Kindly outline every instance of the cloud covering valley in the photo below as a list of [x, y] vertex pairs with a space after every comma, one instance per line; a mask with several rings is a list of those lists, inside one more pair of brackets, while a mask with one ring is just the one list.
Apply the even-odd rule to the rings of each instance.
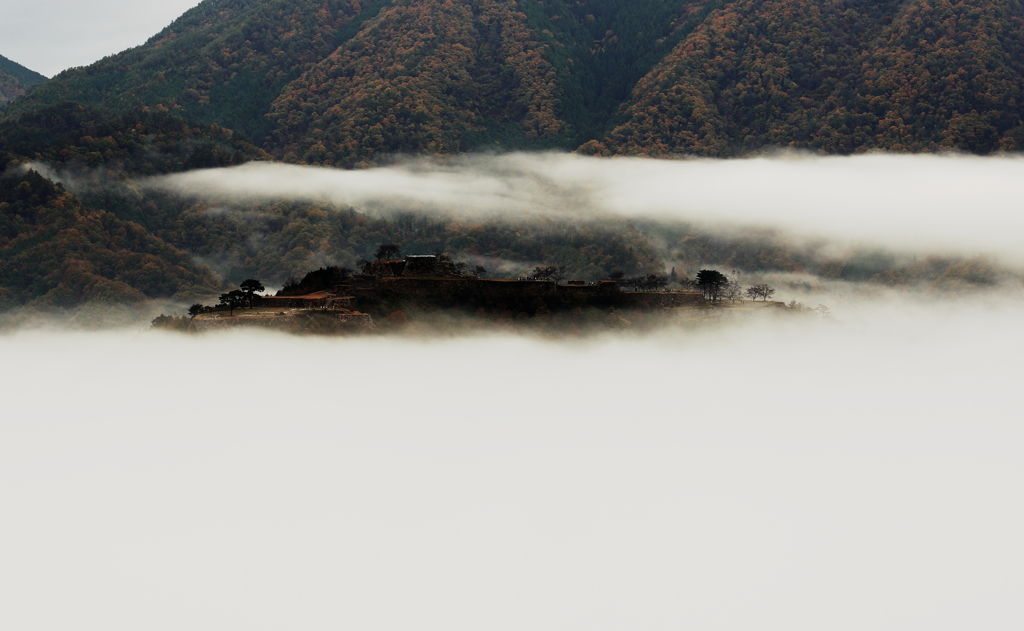
[[302, 200], [346, 205], [369, 211], [420, 210], [479, 216], [560, 216], [579, 219], [608, 215], [657, 220], [694, 222], [715, 230], [775, 229], [802, 241], [822, 239], [841, 245], [874, 246], [912, 254], [991, 255], [1018, 266], [1024, 262], [1024, 159], [1017, 157], [870, 154], [850, 157], [823, 157], [795, 154], [737, 160], [654, 160], [638, 158], [591, 158], [571, 154], [518, 154], [453, 158], [442, 163], [415, 158], [386, 167], [352, 171], [271, 163], [258, 163], [158, 177], [144, 186], [186, 195], [223, 200]]

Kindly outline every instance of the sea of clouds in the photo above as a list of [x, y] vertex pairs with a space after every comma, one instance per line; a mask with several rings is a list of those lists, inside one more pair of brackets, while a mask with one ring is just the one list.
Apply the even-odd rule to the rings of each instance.
[[[425, 629], [907, 629], [1018, 628], [1024, 620], [1018, 601], [1024, 586], [1023, 429], [1018, 391], [1024, 342], [1020, 288], [1001, 287], [994, 293], [918, 298], [893, 293], [837, 291], [813, 298], [830, 304], [836, 321], [792, 313], [579, 340], [462, 333], [427, 339], [403, 336], [333, 338], [246, 334], [183, 336], [128, 330], [82, 333], [24, 329], [0, 336], [0, 515], [0, 628], [24, 630]], [[868, 243], [924, 253], [963, 252], [1019, 262], [1021, 160], [884, 156], [665, 162], [514, 155], [443, 163], [419, 161], [359, 172], [260, 164], [171, 176], [146, 185], [214, 199], [311, 199], [383, 211], [408, 207], [479, 214], [584, 213], [693, 221], [724, 229], [765, 226], [799, 237]]]
[[984, 304], [887, 302], [844, 306], [838, 323], [802, 318], [754, 319], [725, 326], [563, 342], [508, 335], [437, 339], [300, 337], [236, 334], [190, 337], [139, 332], [57, 333], [25, 331], [0, 337], [0, 391], [5, 401], [0, 443], [0, 627], [19, 630], [430, 629], [915, 629], [1014, 628], [1024, 622], [1018, 600], [1024, 585], [1024, 515], [1019, 500], [1024, 478], [1024, 437], [1018, 391], [1024, 344], [1020, 303], [1001, 300]]

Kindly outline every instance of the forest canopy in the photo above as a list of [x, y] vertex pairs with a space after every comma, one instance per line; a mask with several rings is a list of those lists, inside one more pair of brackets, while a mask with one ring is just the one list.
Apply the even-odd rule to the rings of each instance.
[[619, 0], [422, 0], [276, 0], [258, 3], [206, 0], [140, 47], [64, 73], [23, 96], [0, 113], [9, 118], [66, 100], [123, 113], [144, 107], [232, 130], [280, 160], [347, 167], [374, 165], [394, 153], [440, 155], [470, 151], [555, 148], [592, 154], [738, 156], [785, 146], [838, 155], [876, 149], [906, 152], [957, 150], [980, 154], [1024, 150], [1024, 7], [1013, 0], [985, 0], [821, 3], [810, 0], [654, 0], [624, 3]]

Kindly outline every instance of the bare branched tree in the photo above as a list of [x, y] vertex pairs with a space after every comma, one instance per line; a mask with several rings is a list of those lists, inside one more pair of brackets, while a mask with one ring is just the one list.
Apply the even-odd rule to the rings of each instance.
[[736, 301], [741, 299], [743, 295], [743, 291], [741, 287], [737, 282], [728, 281], [721, 287], [721, 298], [732, 301]]
[[535, 280], [549, 280], [547, 279], [558, 281], [565, 277], [563, 268], [554, 266], [539, 266], [534, 268], [529, 278]]
[[761, 283], [752, 286], [747, 289], [746, 294], [753, 300], [760, 298], [765, 301], [775, 294], [775, 289], [765, 283]]
[[668, 283], [668, 279], [665, 275], [651, 274], [647, 274], [629, 278], [622, 281], [623, 284], [630, 287], [635, 291], [658, 291], [664, 288]]
[[379, 246], [375, 253], [376, 260], [394, 260], [400, 257], [400, 248], [398, 244], [392, 243], [390, 244], [383, 244]]

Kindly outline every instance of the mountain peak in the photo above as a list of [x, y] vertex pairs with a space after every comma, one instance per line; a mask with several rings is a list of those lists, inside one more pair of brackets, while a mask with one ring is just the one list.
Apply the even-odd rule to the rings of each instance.
[[8, 103], [26, 92], [30, 87], [47, 81], [46, 77], [23, 66], [5, 57], [0, 54], [0, 109]]

